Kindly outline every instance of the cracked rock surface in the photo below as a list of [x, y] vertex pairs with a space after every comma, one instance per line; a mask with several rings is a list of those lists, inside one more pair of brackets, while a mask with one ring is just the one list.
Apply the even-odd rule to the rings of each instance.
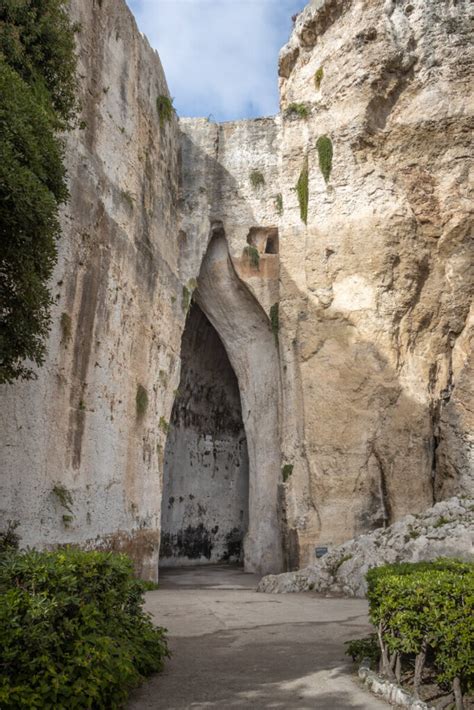
[[337, 547], [311, 566], [296, 572], [265, 576], [258, 585], [258, 592], [281, 593], [308, 591], [339, 593], [353, 597], [364, 597], [367, 589], [365, 575], [370, 568], [388, 563], [428, 561], [443, 557], [454, 557], [474, 562], [474, 499], [454, 497], [450, 500], [438, 503], [420, 515], [409, 515], [387, 528], [378, 530], [366, 535], [362, 535]]

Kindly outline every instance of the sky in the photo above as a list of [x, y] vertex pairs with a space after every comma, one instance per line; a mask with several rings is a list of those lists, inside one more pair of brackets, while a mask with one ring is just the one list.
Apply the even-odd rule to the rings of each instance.
[[288, 40], [292, 26], [291, 17], [307, 4], [307, 0], [127, 0], [140, 28], [159, 53], [178, 115], [189, 117], [208, 117], [212, 120], [222, 121], [273, 115], [278, 112], [278, 52]]

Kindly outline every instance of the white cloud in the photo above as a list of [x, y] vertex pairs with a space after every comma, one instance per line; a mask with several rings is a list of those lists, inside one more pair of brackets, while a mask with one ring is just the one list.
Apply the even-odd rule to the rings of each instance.
[[205, 116], [211, 114], [218, 120], [273, 114], [278, 110], [277, 73], [277, 61], [278, 51], [288, 38], [291, 27], [291, 15], [305, 5], [304, 0], [128, 0], [141, 29], [159, 52], [178, 113], [185, 116]]

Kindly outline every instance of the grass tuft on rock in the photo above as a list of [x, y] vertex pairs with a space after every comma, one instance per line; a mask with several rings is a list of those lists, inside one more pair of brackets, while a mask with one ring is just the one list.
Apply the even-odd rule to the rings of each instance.
[[314, 82], [316, 90], [319, 91], [320, 89], [322, 80], [324, 75], [324, 71], [322, 66], [320, 67], [319, 67], [315, 73], [314, 78]]
[[137, 418], [139, 419], [143, 418], [147, 410], [148, 406], [148, 395], [147, 391], [143, 385], [138, 384], [137, 388], [136, 397], [136, 408]]
[[308, 158], [306, 155], [304, 162], [296, 187], [297, 194], [300, 210], [300, 216], [302, 221], [307, 224], [308, 217], [309, 195], [309, 175]]
[[278, 193], [275, 197], [275, 207], [278, 215], [280, 218], [283, 214], [284, 209], [283, 202], [283, 198], [282, 193]]
[[333, 153], [333, 145], [331, 140], [328, 136], [324, 135], [318, 138], [316, 145], [317, 151], [318, 151], [319, 165], [321, 172], [327, 184], [328, 183], [332, 169]]
[[73, 500], [71, 492], [61, 483], [56, 483], [52, 490], [53, 495], [55, 496], [63, 508], [72, 513]]
[[250, 182], [253, 189], [256, 190], [264, 186], [265, 182], [265, 178], [261, 171], [255, 169], [250, 172], [249, 177]]
[[290, 103], [287, 108], [285, 112], [285, 116], [290, 118], [292, 117], [296, 117], [304, 119], [308, 118], [310, 114], [310, 109], [308, 105], [304, 103]]
[[160, 123], [160, 127], [163, 128], [165, 124], [171, 122], [173, 117], [174, 109], [172, 101], [168, 96], [164, 95], [159, 95], [156, 100], [157, 109]]

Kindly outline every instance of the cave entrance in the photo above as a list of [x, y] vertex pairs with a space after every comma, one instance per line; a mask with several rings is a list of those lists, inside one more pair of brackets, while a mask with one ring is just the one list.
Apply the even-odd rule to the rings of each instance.
[[181, 345], [181, 377], [173, 408], [165, 452], [161, 534], [160, 567], [226, 562], [243, 563], [243, 545], [248, 526], [249, 492], [249, 463], [238, 381], [223, 345], [215, 329], [197, 303], [193, 303], [187, 318]]

